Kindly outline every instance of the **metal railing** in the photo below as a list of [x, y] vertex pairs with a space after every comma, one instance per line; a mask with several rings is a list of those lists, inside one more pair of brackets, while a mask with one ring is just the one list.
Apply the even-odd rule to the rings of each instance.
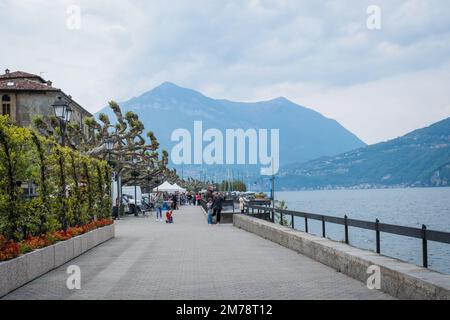
[[[224, 210], [229, 209], [228, 211], [223, 212], [236, 214], [241, 212], [239, 209], [239, 201], [235, 199], [226, 199], [228, 200], [223, 200], [222, 207], [223, 205]], [[204, 210], [207, 211], [207, 202], [203, 199], [201, 199], [200, 202], [201, 205]], [[250, 203], [251, 204], [257, 202], [263, 202], [267, 205], [270, 205], [271, 201], [272, 200], [268, 200], [264, 201], [251, 201], [246, 204]]]
[[[236, 213], [235, 206], [235, 201], [233, 200], [224, 200], [222, 204], [223, 209], [231, 207], [232, 209], [232, 211], [230, 212]], [[207, 211], [207, 202], [203, 199], [201, 199], [200, 202], [201, 205], [204, 210]]]
[[381, 255], [381, 232], [385, 233], [415, 238], [422, 240], [422, 251], [423, 267], [428, 268], [428, 241], [450, 244], [450, 233], [438, 231], [430, 230], [424, 225], [420, 228], [408, 227], [382, 223], [377, 218], [374, 222], [352, 219], [347, 216], [343, 218], [303, 212], [279, 209], [270, 207], [250, 205], [246, 205], [246, 215], [256, 214], [260, 215], [264, 219], [275, 223], [275, 212], [280, 214], [280, 223], [283, 224], [283, 216], [291, 216], [291, 227], [295, 229], [294, 217], [304, 218], [305, 222], [305, 232], [308, 233], [308, 220], [322, 221], [322, 237], [326, 238], [326, 223], [330, 223], [344, 226], [345, 243], [349, 245], [349, 227], [353, 227], [368, 230], [375, 231], [376, 241], [376, 252]]

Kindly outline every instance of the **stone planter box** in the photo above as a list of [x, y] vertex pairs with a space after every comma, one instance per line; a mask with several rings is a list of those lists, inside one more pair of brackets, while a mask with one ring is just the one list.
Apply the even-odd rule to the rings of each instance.
[[87, 233], [63, 242], [59, 242], [54, 245], [38, 250], [32, 252], [9, 261], [4, 262], [0, 262], [0, 297], [4, 296], [12, 291], [41, 276], [63, 265], [104, 242], [105, 242], [115, 237], [115, 227], [114, 224]]

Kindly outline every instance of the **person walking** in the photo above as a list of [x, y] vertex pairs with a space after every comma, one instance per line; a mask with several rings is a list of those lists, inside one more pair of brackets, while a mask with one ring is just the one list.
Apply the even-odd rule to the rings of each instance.
[[164, 199], [161, 193], [158, 192], [155, 198], [155, 202], [156, 218], [157, 221], [162, 221], [162, 210], [164, 202]]
[[207, 205], [208, 224], [208, 225], [212, 225], [213, 223], [213, 202], [212, 198], [209, 198]]
[[223, 197], [218, 193], [216, 193], [214, 197], [213, 208], [213, 214], [216, 218], [217, 223], [218, 225], [221, 221], [221, 212], [223, 208]]
[[239, 208], [242, 214], [244, 214], [245, 208], [245, 200], [241, 195], [239, 198]]
[[113, 207], [113, 219], [116, 220], [120, 220], [120, 204], [119, 197], [117, 197], [115, 203], [115, 205]]
[[177, 193], [174, 193], [172, 196], [173, 206], [173, 210], [178, 210], [178, 200], [179, 202], [178, 198]]

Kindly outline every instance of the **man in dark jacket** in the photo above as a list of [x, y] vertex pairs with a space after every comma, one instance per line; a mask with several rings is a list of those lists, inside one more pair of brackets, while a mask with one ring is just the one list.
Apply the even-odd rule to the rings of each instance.
[[220, 223], [221, 219], [221, 212], [223, 208], [223, 198], [219, 193], [215, 193], [213, 203], [213, 216], [216, 216], [216, 219], [217, 223]]
[[177, 194], [173, 194], [172, 196], [172, 200], [173, 204], [172, 203], [173, 209], [174, 210], [178, 210], [178, 198]]
[[210, 185], [210, 187], [209, 185], [205, 194], [205, 198], [208, 199], [213, 199], [214, 195], [214, 186]]

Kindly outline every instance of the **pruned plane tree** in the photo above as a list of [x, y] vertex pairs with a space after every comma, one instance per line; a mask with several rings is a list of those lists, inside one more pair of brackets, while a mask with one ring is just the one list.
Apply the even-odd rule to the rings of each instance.
[[[79, 124], [69, 123], [65, 132], [65, 137], [68, 146], [90, 156], [107, 161], [113, 167], [115, 172], [121, 175], [123, 184], [136, 183], [151, 189], [163, 180], [179, 180], [176, 171], [168, 169], [168, 152], [164, 150], [158, 151], [160, 145], [154, 133], [150, 130], [145, 134], [145, 129], [137, 114], [130, 112], [123, 115], [119, 105], [113, 101], [108, 103], [116, 118], [113, 123], [106, 114], [99, 114], [98, 119], [92, 118], [87, 118], [84, 123], [87, 129], [86, 133]], [[55, 116], [45, 117], [39, 116], [34, 119], [33, 124], [41, 134], [52, 137], [57, 140], [61, 139], [62, 132], [59, 121]]]

